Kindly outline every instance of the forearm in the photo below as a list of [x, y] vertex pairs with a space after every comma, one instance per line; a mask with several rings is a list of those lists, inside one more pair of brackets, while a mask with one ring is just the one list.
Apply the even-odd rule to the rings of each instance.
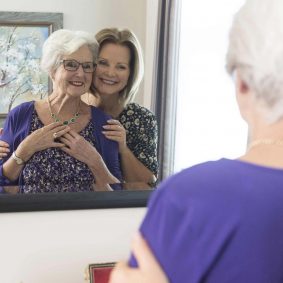
[[100, 155], [96, 155], [95, 157], [91, 158], [90, 162], [87, 164], [90, 169], [95, 177], [95, 181], [96, 185], [95, 187], [105, 187], [109, 188], [109, 184], [111, 184], [120, 183], [120, 182], [109, 170]]
[[138, 160], [129, 148], [127, 148], [122, 152], [120, 153], [122, 170], [124, 178], [127, 184], [128, 183], [143, 183], [145, 187], [146, 189], [146, 187], [150, 188], [151, 187], [147, 185], [156, 181], [156, 178], [154, 174], [144, 165]]
[[[24, 162], [23, 164], [17, 164], [17, 163], [12, 156], [3, 164], [3, 175], [11, 181], [15, 181], [19, 176], [24, 166]], [[25, 162], [27, 162], [33, 154], [34, 153], [30, 150], [28, 150], [28, 148], [25, 143], [26, 142], [22, 142], [19, 146], [15, 152], [16, 156], [23, 160]]]
[[11, 181], [15, 181], [19, 176], [24, 166], [24, 164], [20, 165], [19, 166], [11, 156], [3, 165], [3, 175], [8, 179]]

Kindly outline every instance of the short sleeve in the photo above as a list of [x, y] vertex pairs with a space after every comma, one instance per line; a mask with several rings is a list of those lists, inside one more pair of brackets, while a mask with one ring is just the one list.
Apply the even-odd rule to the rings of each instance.
[[[175, 283], [184, 282], [184, 279], [190, 278], [189, 282], [193, 283], [206, 281], [205, 279], [211, 267], [219, 263], [220, 258], [225, 254], [232, 240], [238, 232], [242, 211], [242, 203], [236, 200], [239, 199], [224, 186], [224, 189], [219, 189], [219, 185], [222, 181], [222, 174], [216, 177], [215, 170], [218, 167], [196, 167], [184, 170], [169, 178], [162, 183], [153, 194], [148, 206], [148, 210], [140, 228], [141, 233], [147, 241], [157, 260], [169, 279], [170, 282]], [[137, 266], [136, 259], [132, 256], [129, 263], [133, 267]]]
[[142, 107], [135, 103], [130, 103], [119, 116], [119, 120], [126, 130], [127, 138], [127, 145], [132, 152], [138, 160], [152, 172], [156, 177], [158, 173], [157, 150], [158, 134], [158, 130], [157, 121], [155, 115], [151, 111], [144, 107]]
[[[163, 190], [164, 184], [154, 192], [148, 206], [148, 210], [140, 228], [141, 233], [147, 241], [155, 256], [162, 268], [166, 273], [169, 279], [176, 278], [176, 272], [177, 272], [172, 263], [182, 259], [187, 256], [187, 247], [181, 246], [184, 241], [184, 237], [187, 237], [186, 233], [188, 227], [184, 227], [182, 222], [183, 220], [183, 211], [170, 200], [170, 194]], [[137, 266], [137, 263], [133, 255], [130, 260], [130, 266]], [[182, 281], [173, 281], [176, 282], [183, 282]]]

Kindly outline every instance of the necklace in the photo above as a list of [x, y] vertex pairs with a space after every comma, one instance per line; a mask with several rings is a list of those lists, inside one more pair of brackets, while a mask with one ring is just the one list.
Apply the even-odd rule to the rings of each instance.
[[[67, 125], [75, 123], [78, 118], [79, 118], [80, 114], [79, 112], [81, 100], [80, 99], [78, 105], [77, 110], [73, 116], [68, 120], [64, 120], [62, 123], [63, 125]], [[55, 122], [59, 122], [62, 120], [58, 117], [58, 113], [57, 116], [54, 112], [53, 114], [50, 101], [50, 99], [48, 95], [47, 100], [49, 108], [50, 115], [51, 117], [54, 121]]]
[[254, 147], [260, 145], [270, 145], [283, 146], [283, 138], [282, 140], [278, 139], [280, 140], [272, 139], [257, 139], [259, 140], [255, 140], [249, 144], [248, 149], [249, 150]]

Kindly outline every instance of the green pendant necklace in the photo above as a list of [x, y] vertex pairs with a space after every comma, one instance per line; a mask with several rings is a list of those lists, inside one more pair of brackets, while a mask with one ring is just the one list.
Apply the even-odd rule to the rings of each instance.
[[[67, 125], [75, 123], [78, 118], [79, 118], [80, 114], [80, 112], [79, 114], [81, 100], [79, 100], [79, 104], [78, 105], [77, 110], [73, 116], [68, 120], [66, 120], [62, 121], [63, 126], [64, 125]], [[61, 122], [61, 120], [56, 114], [52, 112], [52, 110], [49, 95], [47, 98], [49, 109], [50, 115], [54, 122]]]

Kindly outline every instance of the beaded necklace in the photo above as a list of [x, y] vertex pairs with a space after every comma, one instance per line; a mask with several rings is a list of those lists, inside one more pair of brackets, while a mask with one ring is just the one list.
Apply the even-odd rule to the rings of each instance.
[[[68, 120], [64, 120], [62, 123], [63, 125], [67, 125], [75, 123], [78, 118], [79, 118], [80, 114], [80, 112], [79, 114], [81, 100], [80, 99], [78, 105], [77, 110], [73, 116]], [[48, 95], [47, 100], [49, 108], [50, 115], [51, 117], [54, 121], [55, 122], [59, 122], [62, 120], [58, 117], [58, 113], [57, 115], [53, 112], [52, 111], [50, 100], [49, 96]]]
[[268, 145], [283, 146], [283, 140], [277, 139], [279, 140], [275, 139], [257, 139], [259, 140], [255, 140], [249, 144], [248, 149], [249, 150], [254, 147], [260, 145]]

